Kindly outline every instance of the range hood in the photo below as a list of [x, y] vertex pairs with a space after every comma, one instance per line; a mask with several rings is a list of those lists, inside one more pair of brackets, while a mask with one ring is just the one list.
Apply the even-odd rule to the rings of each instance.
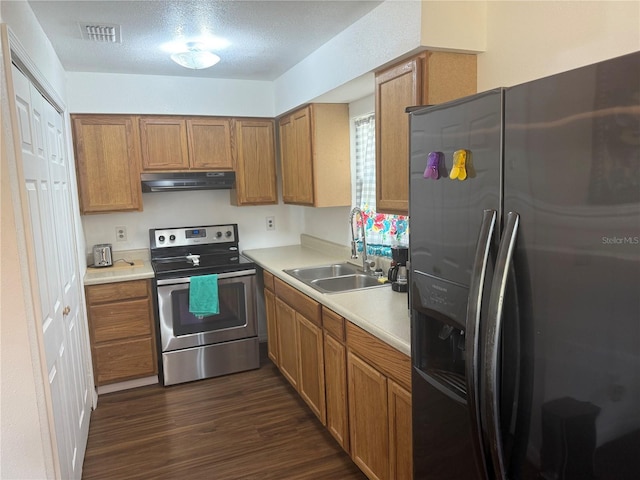
[[178, 173], [174, 172], [158, 173], [141, 173], [142, 192], [155, 192], [178, 191], [201, 190], [228, 189], [233, 188], [235, 180], [235, 172], [231, 171], [226, 171], [222, 172], [190, 172]]

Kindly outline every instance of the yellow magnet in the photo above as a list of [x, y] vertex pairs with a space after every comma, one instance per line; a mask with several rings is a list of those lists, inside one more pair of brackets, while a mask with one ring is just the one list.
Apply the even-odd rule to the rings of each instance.
[[449, 176], [452, 180], [457, 179], [463, 181], [467, 178], [466, 165], [467, 155], [467, 151], [463, 149], [454, 152], [453, 157], [453, 166]]

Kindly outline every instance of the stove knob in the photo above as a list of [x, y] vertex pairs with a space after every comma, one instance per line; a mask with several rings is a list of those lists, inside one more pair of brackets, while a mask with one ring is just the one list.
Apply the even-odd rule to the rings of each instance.
[[219, 230], [216, 234], [216, 238], [221, 238], [222, 236], [222, 232], [220, 231]]
[[176, 238], [175, 235], [170, 235], [169, 239], [171, 240], [169, 241], [175, 241]]
[[228, 232], [227, 230], [225, 234], [226, 236], [227, 237], [231, 237], [232, 235], [232, 233], [229, 229]]
[[165, 241], [165, 237], [164, 235], [160, 235], [158, 238], [159, 242], [163, 242]]

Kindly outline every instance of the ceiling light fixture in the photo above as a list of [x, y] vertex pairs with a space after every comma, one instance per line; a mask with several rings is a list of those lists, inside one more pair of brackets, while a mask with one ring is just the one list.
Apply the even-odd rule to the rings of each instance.
[[206, 69], [216, 64], [220, 61], [220, 57], [209, 51], [204, 49], [202, 44], [198, 42], [190, 42], [185, 45], [186, 50], [171, 54], [170, 58], [178, 64], [186, 68], [193, 69]]

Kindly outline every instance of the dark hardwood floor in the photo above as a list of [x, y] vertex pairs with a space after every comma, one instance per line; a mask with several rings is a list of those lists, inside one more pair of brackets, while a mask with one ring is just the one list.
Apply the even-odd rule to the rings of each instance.
[[367, 479], [335, 441], [270, 361], [266, 360], [258, 370], [168, 387], [156, 385], [99, 396], [98, 407], [92, 415], [82, 479], [210, 479], [214, 480], [253, 479]]

